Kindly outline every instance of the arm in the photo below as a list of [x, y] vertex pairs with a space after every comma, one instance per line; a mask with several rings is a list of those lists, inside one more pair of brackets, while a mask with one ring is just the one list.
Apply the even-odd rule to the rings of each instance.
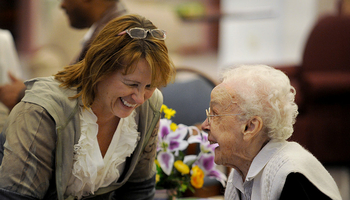
[[[145, 147], [144, 151], [140, 154], [140, 159], [135, 169], [134, 174], [137, 174], [137, 177], [140, 181], [133, 180], [128, 182], [120, 188], [114, 192], [112, 199], [135, 200], [153, 200], [155, 192], [155, 163], [154, 161], [156, 156], [157, 146], [157, 136], [159, 125], [159, 120], [158, 123], [154, 129]], [[132, 179], [134, 178], [129, 178]]]
[[25, 92], [26, 87], [22, 80], [21, 80], [17, 78], [11, 73], [9, 73], [9, 75], [10, 83], [5, 84], [0, 86], [0, 100], [10, 110], [19, 102], [20, 102], [24, 95], [24, 90]]
[[313, 199], [317, 199], [330, 200], [330, 198], [324, 194], [307, 179], [303, 174], [297, 173], [292, 173], [287, 176], [287, 178], [284, 187], [281, 193], [280, 200], [287, 199], [309, 200]]
[[42, 199], [47, 191], [52, 177], [54, 165], [54, 153], [56, 140], [55, 123], [45, 109], [35, 104], [20, 102], [13, 110], [10, 114], [6, 125], [2, 134], [4, 141], [4, 145], [0, 144], [0, 154], [3, 148], [3, 156], [0, 168], [0, 199]]

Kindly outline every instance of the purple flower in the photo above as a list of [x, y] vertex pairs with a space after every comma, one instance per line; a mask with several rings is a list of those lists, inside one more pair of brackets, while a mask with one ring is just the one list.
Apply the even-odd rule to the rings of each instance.
[[161, 119], [160, 121], [160, 125], [158, 135], [158, 140], [159, 138], [157, 150], [159, 152], [157, 156], [157, 159], [160, 164], [160, 166], [164, 172], [169, 176], [171, 172], [173, 167], [174, 161], [174, 155], [170, 152], [175, 152], [176, 155], [178, 152], [186, 149], [188, 145], [188, 141], [184, 140], [187, 134], [188, 129], [187, 126], [183, 125], [179, 125], [177, 129], [175, 131], [171, 131], [170, 127], [171, 123], [171, 120], [165, 119]]
[[211, 169], [215, 167], [214, 164], [214, 155], [212, 154], [201, 154], [199, 157], [198, 162], [203, 168], [205, 172], [207, 172], [211, 170]]
[[[183, 163], [193, 167], [196, 166], [200, 167], [206, 176], [217, 179], [221, 184], [225, 186], [225, 182], [227, 179], [226, 175], [220, 171], [216, 169], [216, 165], [214, 162], [214, 151], [218, 144], [211, 144], [208, 140], [208, 134], [200, 130], [194, 126], [187, 126], [180, 123], [175, 131], [171, 130], [172, 121], [168, 119], [160, 119], [160, 125], [158, 134], [157, 159], [161, 168], [165, 174], [170, 175], [172, 171], [175, 160], [175, 156], [178, 155], [179, 151], [185, 150], [187, 148], [189, 143], [199, 143], [201, 152], [197, 155], [186, 155], [184, 158]], [[186, 142], [185, 138], [188, 132], [190, 136]], [[195, 132], [200, 134], [194, 135], [193, 133]]]
[[218, 181], [225, 187], [225, 182], [226, 184], [227, 179], [226, 175], [219, 170], [215, 169], [212, 170], [206, 175], [211, 178], [215, 178]]
[[210, 178], [214, 178], [220, 182], [223, 186], [225, 186], [225, 182], [227, 179], [226, 175], [221, 172], [220, 170], [216, 169], [216, 165], [214, 162], [214, 154], [212, 153], [202, 153], [202, 152], [198, 155], [198, 159], [194, 164], [194, 165], [198, 165], [203, 171], [205, 174], [205, 176], [207, 176]]
[[161, 167], [165, 174], [170, 175], [173, 167], [174, 159], [174, 155], [172, 153], [168, 152], [159, 152], [157, 156], [157, 159]]
[[[208, 140], [208, 134], [206, 132], [202, 131], [200, 131], [200, 134], [196, 135], [192, 135], [188, 138], [188, 142], [191, 144], [192, 143], [200, 143], [200, 146], [201, 152], [207, 153], [214, 152], [215, 148], [219, 145], [217, 144], [210, 144], [210, 142]], [[198, 131], [199, 133], [199, 130]]]

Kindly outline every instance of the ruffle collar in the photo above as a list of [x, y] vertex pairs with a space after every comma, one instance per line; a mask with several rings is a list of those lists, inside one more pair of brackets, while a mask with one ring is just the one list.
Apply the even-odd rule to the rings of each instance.
[[102, 157], [97, 139], [98, 127], [97, 118], [91, 109], [81, 109], [80, 111], [81, 129], [81, 136], [78, 143], [74, 147], [74, 158], [72, 174], [66, 191], [66, 195], [72, 195], [80, 198], [92, 194], [101, 187], [105, 187], [118, 180], [123, 171], [126, 158], [131, 156], [140, 138], [140, 134], [137, 130], [137, 125], [135, 119], [136, 111], [133, 111], [132, 114], [125, 118], [121, 118], [115, 133], [104, 157]]

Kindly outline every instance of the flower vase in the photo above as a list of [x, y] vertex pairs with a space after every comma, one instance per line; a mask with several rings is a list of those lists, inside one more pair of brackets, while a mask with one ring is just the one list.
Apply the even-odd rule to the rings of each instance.
[[176, 190], [160, 189], [161, 190], [156, 190], [154, 198], [154, 200], [176, 200]]

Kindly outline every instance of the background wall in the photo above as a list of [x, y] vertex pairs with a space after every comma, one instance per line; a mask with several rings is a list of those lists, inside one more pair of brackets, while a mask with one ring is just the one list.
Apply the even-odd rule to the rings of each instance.
[[221, 0], [221, 11], [225, 14], [220, 21], [220, 35], [219, 40], [218, 63], [219, 67], [224, 68], [228, 66], [246, 63], [261, 63], [275, 65], [295, 64], [300, 63], [303, 47], [310, 30], [319, 16], [328, 13], [336, 12], [336, 1], [301, 0]]
[[[166, 42], [169, 48], [174, 63], [178, 66], [188, 66], [204, 71], [218, 79], [221, 68], [242, 63], [261, 63], [277, 65], [295, 64], [299, 63], [305, 39], [314, 22], [320, 15], [337, 12], [337, 0], [176, 0], [121, 0], [126, 6], [130, 13], [137, 13], [145, 16], [150, 19], [159, 27], [166, 30], [168, 35]], [[28, 72], [27, 78], [38, 76], [50, 75], [69, 63], [79, 50], [80, 46], [80, 40], [87, 30], [78, 30], [70, 28], [65, 14], [59, 7], [60, 1], [52, 0], [13, 0], [6, 11], [1, 11], [0, 26], [11, 13], [13, 19], [11, 28], [14, 35], [21, 60], [23, 70]], [[52, 60], [51, 71], [45, 71], [42, 65], [45, 59]], [[0, 0], [0, 5], [7, 5], [6, 0]], [[14, 11], [7, 12], [10, 7]], [[51, 55], [58, 55], [55, 59]]]

